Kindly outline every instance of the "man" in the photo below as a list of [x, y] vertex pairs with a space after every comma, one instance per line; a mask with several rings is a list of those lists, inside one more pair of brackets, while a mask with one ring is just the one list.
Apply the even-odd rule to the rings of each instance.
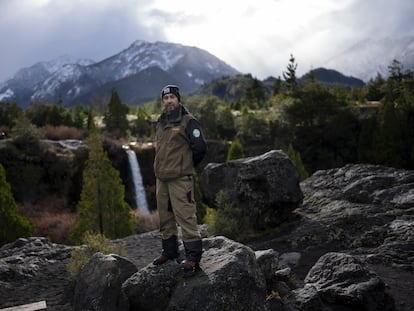
[[181, 103], [179, 88], [175, 85], [167, 85], [162, 90], [161, 95], [164, 109], [157, 122], [156, 133], [156, 151], [154, 163], [154, 168], [156, 179], [156, 197], [160, 223], [160, 231], [162, 239], [162, 254], [153, 261], [153, 265], [161, 265], [168, 261], [179, 257], [177, 233], [177, 223], [181, 228], [186, 260], [182, 262], [184, 270], [193, 273], [198, 270], [202, 252], [202, 243], [200, 234], [198, 230], [196, 214], [196, 204], [194, 198], [194, 167], [198, 165], [206, 154], [207, 146], [199, 123]]

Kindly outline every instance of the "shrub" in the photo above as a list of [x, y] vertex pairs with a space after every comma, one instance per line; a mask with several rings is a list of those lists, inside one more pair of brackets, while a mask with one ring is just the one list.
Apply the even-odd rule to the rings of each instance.
[[137, 224], [135, 232], [138, 233], [142, 233], [151, 231], [155, 230], [159, 228], [159, 218], [157, 210], [153, 213], [147, 214], [142, 214], [140, 210], [136, 209], [132, 212], [133, 214]]
[[17, 212], [17, 208], [16, 203], [12, 194], [10, 185], [6, 179], [5, 171], [2, 165], [0, 163], [0, 245], [13, 241], [18, 238], [22, 237], [26, 237], [30, 236], [33, 230], [33, 226], [27, 219], [23, 217]]
[[41, 138], [43, 138], [38, 128], [34, 125], [26, 118], [23, 116], [16, 119], [16, 124], [13, 128], [11, 132], [12, 142], [20, 151], [25, 153], [29, 155], [37, 154], [41, 153], [42, 149]]
[[44, 134], [44, 135], [46, 139], [55, 140], [74, 139], [81, 140], [85, 138], [85, 131], [79, 129], [74, 127], [65, 126], [61, 125], [62, 126], [55, 126], [47, 125], [43, 128]]
[[288, 155], [291, 160], [295, 166], [299, 175], [300, 181], [302, 181], [309, 177], [309, 175], [305, 168], [303, 163], [301, 157], [300, 153], [295, 151], [292, 145], [293, 144], [289, 144], [288, 151]]
[[43, 199], [35, 203], [25, 202], [20, 204], [19, 209], [20, 213], [34, 224], [34, 229], [33, 236], [42, 236], [47, 237], [51, 242], [62, 244], [72, 244], [69, 238], [70, 234], [73, 230], [76, 213], [70, 210], [70, 209], [65, 198], [54, 196], [48, 196]]
[[219, 191], [216, 197], [216, 203], [217, 209], [214, 213], [210, 210], [207, 210], [207, 218], [210, 218], [211, 224], [210, 222], [209, 230], [212, 235], [222, 235], [234, 240], [238, 241], [242, 241], [248, 236], [251, 227], [249, 222], [246, 216], [244, 216], [241, 209], [233, 205], [229, 200], [227, 193], [223, 191]]
[[212, 233], [214, 229], [214, 223], [217, 216], [217, 210], [213, 208], [206, 206], [206, 212], [203, 219], [203, 223], [207, 224], [209, 229], [209, 232]]
[[245, 157], [244, 153], [244, 149], [242, 143], [237, 139], [233, 141], [232, 142], [228, 151], [227, 156], [227, 161], [243, 158]]
[[99, 234], [95, 234], [90, 232], [86, 232], [83, 237], [82, 242], [83, 240], [84, 245], [76, 248], [71, 252], [71, 257], [68, 262], [67, 266], [67, 270], [69, 274], [72, 279], [76, 279], [79, 275], [85, 265], [95, 253], [100, 252], [104, 254], [109, 254], [114, 253], [122, 256], [126, 256], [126, 248], [125, 243], [113, 243], [103, 235]]

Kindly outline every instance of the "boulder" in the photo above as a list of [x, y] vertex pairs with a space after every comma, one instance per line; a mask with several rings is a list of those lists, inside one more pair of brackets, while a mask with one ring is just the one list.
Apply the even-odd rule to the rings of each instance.
[[278, 254], [275, 250], [271, 249], [266, 249], [268, 250], [263, 250], [255, 251], [255, 254], [258, 265], [260, 268], [266, 280], [267, 281], [272, 278], [274, 272], [278, 270], [279, 259]]
[[280, 253], [278, 266], [288, 266], [302, 281], [320, 257], [329, 252], [338, 252], [356, 256], [382, 279], [387, 284], [386, 291], [395, 298], [396, 308], [401, 311], [411, 311], [414, 304], [414, 297], [411, 293], [413, 289], [414, 267], [414, 207], [413, 203], [414, 171], [397, 169], [377, 165], [359, 164], [349, 164], [343, 167], [318, 171], [300, 184], [304, 197], [303, 204], [295, 212], [299, 217], [292, 222], [282, 224], [277, 234], [248, 245], [254, 249], [275, 249]]
[[279, 150], [273, 150], [259, 156], [235, 160], [224, 163], [210, 163], [204, 168], [201, 179], [201, 188], [210, 206], [214, 206], [217, 193], [222, 190], [227, 193], [231, 202], [236, 206], [242, 209], [244, 215], [250, 219], [255, 229], [263, 229], [269, 227], [273, 227], [287, 219], [293, 210], [300, 206], [303, 198], [303, 195], [299, 185], [299, 176], [294, 165], [285, 153]]
[[41, 237], [32, 237], [30, 238], [21, 238], [11, 243], [3, 245], [0, 249], [0, 309], [14, 306], [27, 304], [32, 302], [45, 300], [50, 308], [61, 311], [71, 310], [70, 300], [71, 284], [66, 268], [66, 264], [73, 247], [52, 243], [47, 238]]
[[324, 244], [331, 242], [341, 249], [351, 249], [354, 254], [370, 254], [367, 258], [368, 262], [391, 264], [402, 268], [408, 271], [414, 271], [413, 259], [414, 251], [414, 171], [395, 169], [377, 165], [353, 165], [349, 164], [341, 168], [317, 172], [300, 185], [306, 195], [303, 209], [299, 212], [309, 220], [299, 229], [303, 238], [306, 234], [308, 248], [310, 242], [319, 247]]
[[249, 247], [221, 236], [203, 240], [203, 257], [201, 263], [201, 270], [191, 277], [185, 277], [181, 267], [175, 261], [171, 261], [161, 266], [148, 265], [129, 278], [123, 285], [123, 289], [130, 302], [131, 310], [239, 310], [265, 310], [266, 286], [265, 280], [261, 270], [256, 260], [255, 254]]
[[[205, 309], [302, 311], [307, 310], [341, 311], [356, 310], [394, 310], [391, 295], [395, 301], [395, 309], [402, 311], [412, 311], [414, 303], [413, 284], [414, 272], [414, 208], [413, 203], [414, 171], [399, 170], [378, 166], [358, 164], [317, 172], [300, 184], [305, 197], [302, 204], [295, 212], [298, 216], [293, 221], [285, 222], [267, 236], [254, 239], [246, 246], [222, 237], [204, 238], [203, 243], [204, 253], [201, 264], [202, 271], [192, 278], [185, 278], [180, 266], [172, 261], [160, 267], [148, 265], [159, 253], [161, 248], [161, 239], [158, 231], [126, 237], [121, 240], [126, 243], [127, 257], [139, 270], [119, 286], [124, 278], [116, 269], [106, 268], [106, 258], [96, 263], [101, 269], [102, 279], [98, 279], [96, 292], [105, 293], [108, 285], [105, 271], [110, 272], [111, 285], [118, 284], [110, 289], [118, 306], [127, 299], [131, 310], [198, 310]], [[73, 247], [51, 243], [45, 238], [19, 239], [0, 248], [0, 309], [29, 303], [35, 301], [45, 300], [49, 309], [59, 311], [74, 310], [74, 287], [66, 271], [66, 264]], [[84, 290], [85, 299], [96, 297], [86, 289], [77, 291], [78, 295]], [[114, 266], [131, 264], [117, 259]], [[93, 284], [93, 273], [88, 284]]]
[[293, 291], [286, 299], [288, 303], [294, 305], [297, 309], [302, 311], [321, 310], [334, 310], [349, 311], [358, 310], [381, 311], [391, 311], [395, 310], [394, 300], [385, 292], [385, 284], [375, 273], [367, 269], [365, 265], [355, 257], [341, 253], [327, 253], [321, 257], [311, 269], [305, 279], [305, 283], [304, 287]]
[[128, 300], [123, 294], [121, 287], [123, 282], [137, 271], [136, 267], [130, 260], [114, 254], [109, 255], [105, 255], [101, 253], [96, 253], [83, 268], [80, 274], [76, 284], [73, 303], [74, 310], [117, 311], [125, 311], [129, 310]]

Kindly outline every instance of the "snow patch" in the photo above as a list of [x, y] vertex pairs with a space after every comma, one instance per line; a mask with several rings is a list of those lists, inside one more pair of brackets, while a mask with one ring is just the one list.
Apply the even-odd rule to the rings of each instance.
[[10, 88], [8, 89], [3, 93], [0, 94], [0, 101], [6, 99], [8, 99], [14, 96], [14, 93]]

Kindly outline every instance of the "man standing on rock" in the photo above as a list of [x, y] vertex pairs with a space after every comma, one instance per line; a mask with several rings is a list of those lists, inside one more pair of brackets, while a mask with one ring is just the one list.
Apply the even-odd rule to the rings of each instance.
[[194, 199], [194, 167], [198, 165], [206, 154], [207, 146], [199, 123], [181, 103], [179, 88], [175, 85], [167, 85], [162, 90], [161, 95], [164, 109], [157, 122], [156, 131], [156, 144], [154, 166], [156, 181], [156, 197], [160, 223], [160, 231], [162, 239], [162, 254], [153, 261], [153, 265], [161, 265], [168, 261], [179, 258], [177, 232], [177, 223], [181, 228], [186, 259], [182, 263], [185, 272], [194, 272], [198, 270], [202, 252], [202, 245], [201, 236], [198, 230], [196, 212], [196, 203]]

